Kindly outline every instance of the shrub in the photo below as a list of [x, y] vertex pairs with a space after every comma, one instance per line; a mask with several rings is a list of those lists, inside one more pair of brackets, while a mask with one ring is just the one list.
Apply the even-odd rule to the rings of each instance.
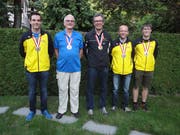
[[[24, 30], [16, 29], [0, 29], [0, 86], [0, 95], [27, 95], [28, 91], [27, 90], [27, 83], [25, 75], [25, 71], [23, 67], [23, 58], [19, 54], [18, 46], [20, 37]], [[151, 91], [149, 92], [156, 94], [173, 94], [180, 93], [180, 87], [178, 83], [180, 82], [179, 77], [180, 79], [180, 61], [179, 63], [180, 55], [180, 34], [158, 33], [153, 34], [154, 38], [156, 38], [159, 43], [159, 47], [160, 49], [158, 57], [156, 63], [156, 67]], [[56, 60], [54, 56], [51, 61], [50, 78], [49, 76], [48, 89], [49, 95], [58, 95], [58, 92], [56, 80], [56, 71], [55, 66]], [[86, 85], [86, 61], [84, 57], [82, 60], [82, 70], [80, 90], [80, 95], [85, 95]], [[109, 75], [109, 95], [112, 88], [112, 84], [111, 73]], [[130, 37], [134, 40], [139, 34], [135, 33]], [[112, 32], [111, 35], [115, 39], [116, 33]], [[98, 94], [100, 89], [98, 87], [95, 93]], [[49, 32], [54, 36], [54, 31]]]

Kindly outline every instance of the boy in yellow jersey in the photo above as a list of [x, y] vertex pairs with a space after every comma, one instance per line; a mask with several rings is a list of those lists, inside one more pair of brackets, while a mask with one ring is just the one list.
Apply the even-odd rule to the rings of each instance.
[[141, 105], [143, 110], [146, 111], [147, 111], [147, 103], [146, 103], [148, 95], [148, 88], [150, 87], [153, 76], [153, 73], [155, 65], [155, 60], [157, 56], [158, 52], [158, 45], [157, 41], [151, 38], [152, 26], [151, 24], [144, 24], [142, 27], [142, 37], [137, 39], [133, 44], [134, 49], [135, 53], [134, 59], [135, 67], [135, 75], [133, 93], [133, 109], [135, 112], [138, 108], [138, 100], [139, 88], [141, 84], [142, 86], [142, 101]]
[[114, 40], [112, 45], [111, 48], [111, 53], [112, 59], [111, 66], [113, 73], [113, 92], [112, 105], [112, 109], [113, 111], [116, 110], [117, 106], [118, 98], [118, 93], [120, 82], [122, 82], [121, 86], [123, 87], [123, 98], [122, 109], [127, 112], [127, 111], [131, 111], [129, 107], [128, 109], [129, 93], [129, 88], [133, 66], [132, 54], [133, 52], [132, 46], [132, 42], [128, 39], [128, 33], [129, 35], [128, 26], [126, 25], [123, 25], [119, 26], [119, 33], [118, 31], [119, 36], [118, 38]]
[[29, 99], [30, 111], [28, 115], [26, 117], [26, 121], [31, 121], [35, 115], [36, 113], [36, 94], [37, 84], [39, 84], [40, 88], [41, 111], [47, 120], [48, 119], [52, 119], [52, 115], [48, 112], [47, 107], [47, 96], [48, 98], [47, 89], [47, 84], [49, 75], [50, 63], [50, 59], [53, 55], [54, 51], [53, 43], [50, 35], [46, 32], [41, 29], [42, 21], [41, 15], [40, 14], [36, 12], [32, 12], [30, 16], [30, 23], [31, 27], [29, 31], [25, 32], [20, 39], [19, 50], [21, 56], [24, 57], [24, 67], [26, 72], [26, 76], [28, 81]]

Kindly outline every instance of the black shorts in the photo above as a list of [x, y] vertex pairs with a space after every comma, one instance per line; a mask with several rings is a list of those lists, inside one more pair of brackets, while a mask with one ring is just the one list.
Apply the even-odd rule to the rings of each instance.
[[151, 84], [153, 76], [153, 71], [145, 71], [135, 70], [134, 73], [135, 74], [134, 77], [134, 88], [139, 88], [141, 85], [146, 88], [149, 88]]

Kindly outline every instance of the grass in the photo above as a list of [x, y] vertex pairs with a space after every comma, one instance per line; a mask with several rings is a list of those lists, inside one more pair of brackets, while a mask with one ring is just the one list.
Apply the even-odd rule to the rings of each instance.
[[[24, 96], [0, 96], [0, 106], [10, 106], [10, 109], [4, 114], [0, 114], [0, 135], [98, 135], [98, 134], [86, 131], [82, 129], [83, 124], [89, 120], [93, 120], [99, 123], [113, 125], [118, 127], [117, 135], [128, 135], [131, 130], [137, 130], [143, 132], [149, 133], [153, 135], [180, 135], [180, 129], [179, 127], [180, 123], [180, 96], [163, 96], [149, 97], [149, 106], [150, 112], [144, 112], [140, 110], [136, 112], [126, 113], [120, 110], [113, 112], [110, 111], [110, 101], [108, 101], [107, 109], [109, 110], [109, 116], [102, 116], [97, 107], [95, 109], [95, 114], [93, 118], [89, 118], [86, 111], [85, 102], [85, 97], [80, 97], [80, 112], [81, 116], [79, 120], [75, 123], [71, 124], [61, 124], [57, 122], [47, 120], [41, 116], [37, 116], [30, 122], [25, 122], [25, 117], [13, 115], [12, 112], [17, 109], [26, 106], [28, 107], [28, 97]], [[48, 103], [49, 111], [56, 114], [58, 106], [58, 96], [54, 97], [48, 97]], [[69, 109], [66, 115], [71, 115]], [[37, 104], [39, 107], [39, 98]], [[96, 101], [98, 101], [97, 98], [96, 96]]]

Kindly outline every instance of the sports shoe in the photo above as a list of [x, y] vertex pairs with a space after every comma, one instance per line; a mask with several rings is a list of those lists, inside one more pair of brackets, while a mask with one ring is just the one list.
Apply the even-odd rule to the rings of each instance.
[[141, 106], [144, 111], [148, 111], [147, 104], [148, 103], [142, 102]]
[[108, 113], [105, 107], [103, 107], [102, 106], [101, 111], [103, 115], [107, 115]]
[[30, 111], [28, 115], [26, 117], [26, 121], [31, 121], [33, 118], [35, 114], [35, 112], [31, 111]]
[[46, 110], [45, 109], [42, 113], [42, 115], [44, 115], [46, 119], [52, 119], [52, 115]]
[[137, 111], [138, 109], [138, 103], [133, 103], [133, 111]]
[[92, 116], [94, 114], [92, 109], [89, 109], [88, 111], [88, 115]]
[[116, 106], [114, 106], [110, 109], [113, 111], [117, 110], [116, 109]]
[[79, 112], [75, 113], [72, 113], [75, 118], [79, 118], [80, 114], [79, 116]]
[[57, 112], [56, 117], [57, 119], [61, 119], [64, 114], [58, 113]]
[[123, 110], [126, 112], [131, 112], [131, 109], [129, 107], [125, 107]]

